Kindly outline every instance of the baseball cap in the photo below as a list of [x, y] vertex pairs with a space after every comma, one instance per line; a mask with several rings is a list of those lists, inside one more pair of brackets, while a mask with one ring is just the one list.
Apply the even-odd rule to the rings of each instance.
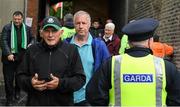
[[56, 17], [53, 16], [50, 16], [46, 17], [43, 21], [42, 28], [43, 30], [48, 27], [52, 27], [56, 29], [56, 30], [60, 30], [62, 26], [61, 25], [59, 21]]
[[128, 35], [128, 39], [132, 41], [141, 41], [146, 40], [152, 37], [153, 37], [154, 33], [154, 32], [158, 26], [159, 25], [159, 21], [155, 19], [151, 18], [145, 18], [141, 19], [134, 21], [130, 23], [129, 23], [122, 28], [122, 32], [127, 35]]

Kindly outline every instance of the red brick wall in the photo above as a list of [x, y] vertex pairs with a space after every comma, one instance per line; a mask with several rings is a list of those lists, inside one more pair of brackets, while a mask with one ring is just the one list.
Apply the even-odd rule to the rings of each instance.
[[36, 36], [37, 34], [38, 19], [38, 12], [39, 6], [38, 8], [39, 4], [38, 5], [39, 1], [40, 0], [27, 0], [27, 17], [33, 18], [32, 29], [33, 35]]
[[173, 61], [180, 70], [180, 0], [129, 0], [129, 20], [131, 20], [146, 17], [152, 17], [157, 19], [160, 21], [160, 25], [156, 33], [160, 36], [160, 40], [163, 42], [165, 42], [172, 45], [174, 48], [174, 54]]

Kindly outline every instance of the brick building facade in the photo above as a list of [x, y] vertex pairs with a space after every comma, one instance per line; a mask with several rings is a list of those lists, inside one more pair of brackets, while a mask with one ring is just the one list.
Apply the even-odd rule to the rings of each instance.
[[34, 36], [36, 36], [38, 32], [37, 33], [38, 29], [38, 16], [39, 12], [38, 14], [39, 10], [39, 0], [28, 0], [27, 5], [27, 16], [25, 17], [29, 17], [33, 19], [32, 26], [32, 31]]
[[[102, 7], [106, 5], [108, 5], [104, 3], [105, 5], [101, 6], [100, 10], [104, 10], [104, 13], [103, 13], [106, 18], [109, 17], [113, 19], [116, 25], [121, 25], [116, 27], [118, 28], [119, 32], [120, 30], [124, 24], [128, 21], [145, 17], [152, 17], [157, 19], [160, 21], [160, 25], [156, 33], [160, 36], [160, 40], [169, 44], [173, 46], [174, 48], [174, 54], [173, 61], [177, 66], [179, 70], [180, 68], [180, 49], [179, 51], [180, 45], [180, 0], [119, 0], [115, 0], [112, 2], [108, 2], [110, 1], [106, 0], [103, 2], [111, 3], [111, 6], [107, 7]], [[33, 19], [33, 32], [36, 36], [37, 35], [38, 23], [38, 15], [41, 14], [39, 10], [39, 6], [41, 6], [39, 4], [41, 0], [28, 0], [27, 7], [27, 17], [32, 17]], [[81, 7], [81, 2], [77, 3], [79, 1], [73, 0], [74, 4], [76, 4], [74, 7], [74, 11], [83, 8], [84, 10], [84, 3]], [[89, 11], [92, 15], [92, 16], [96, 16], [96, 14], [93, 15], [92, 8], [91, 10]], [[93, 2], [93, 0], [88, 0], [88, 2], [92, 2], [93, 3], [89, 3], [87, 4], [92, 4], [96, 1]], [[112, 16], [111, 12], [117, 12], [113, 14], [118, 14]], [[96, 9], [97, 12], [98, 10], [98, 8], [94, 8]], [[106, 8], [107, 9], [102, 9], [102, 8]], [[121, 13], [119, 15], [118, 11], [119, 12]], [[97, 4], [101, 5], [98, 3], [97, 3]], [[98, 13], [96, 12], [94, 12], [94, 13]], [[109, 14], [108, 12], [109, 9]]]
[[[137, 19], [145, 17], [152, 17], [157, 19], [160, 21], [160, 25], [156, 33], [160, 36], [160, 40], [167, 43], [172, 45], [174, 48], [174, 54], [173, 61], [177, 66], [179, 70], [180, 68], [180, 16], [180, 0], [113, 0], [109, 0], [105, 1], [101, 0], [99, 2], [91, 0], [84, 1], [80, 0], [72, 0], [74, 3], [74, 12], [78, 10], [82, 9], [86, 10], [91, 14], [92, 18], [97, 17], [102, 17], [103, 19], [104, 20], [108, 18], [112, 18], [117, 26], [116, 27], [119, 32], [124, 25], [126, 23], [131, 20]], [[33, 32], [33, 33], [36, 37], [38, 35], [39, 23], [43, 18], [46, 14], [46, 7], [47, 5], [46, 0], [21, 0], [21, 4], [26, 4], [18, 7], [21, 8], [25, 8], [23, 12], [26, 16], [27, 17], [33, 18], [32, 28]], [[3, 25], [8, 22], [10, 17], [8, 17], [6, 22], [4, 20], [0, 20], [1, 25]], [[12, 10], [10, 11], [13, 11], [13, 6], [11, 6]], [[6, 1], [0, 1], [4, 3]], [[11, 12], [5, 12], [8, 13], [13, 13]], [[7, 15], [2, 15], [5, 17]], [[87, 3], [82, 3], [82, 2], [86, 2]], [[99, 6], [97, 5], [102, 4]], [[6, 11], [8, 10], [7, 8]], [[22, 10], [24, 9], [19, 9]]]
[[174, 54], [173, 61], [176, 65], [179, 70], [180, 68], [180, 0], [129, 0], [129, 8], [128, 6], [129, 11], [128, 16], [129, 19], [127, 20], [131, 20], [146, 17], [152, 17], [157, 19], [160, 21], [160, 25], [158, 28], [156, 33], [160, 36], [160, 41], [170, 44], [174, 47]]

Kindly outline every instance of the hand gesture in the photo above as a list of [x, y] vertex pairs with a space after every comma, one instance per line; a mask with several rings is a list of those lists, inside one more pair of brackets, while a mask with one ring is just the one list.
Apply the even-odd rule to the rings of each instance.
[[33, 87], [37, 90], [42, 91], [47, 89], [46, 86], [45, 80], [38, 80], [38, 76], [37, 72], [33, 78], [32, 77], [31, 83]]
[[29, 47], [33, 44], [30, 43], [30, 45], [29, 43], [27, 47]]
[[50, 74], [51, 79], [52, 80], [46, 83], [47, 85], [47, 89], [48, 89], [52, 90], [57, 88], [59, 83], [59, 78], [55, 76], [52, 74]]
[[7, 56], [8, 60], [10, 61], [14, 61], [14, 56], [15, 55], [11, 54]]

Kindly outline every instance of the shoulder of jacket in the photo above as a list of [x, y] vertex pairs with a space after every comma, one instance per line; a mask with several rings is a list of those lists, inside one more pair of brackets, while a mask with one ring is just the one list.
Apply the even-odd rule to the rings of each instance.
[[120, 42], [120, 39], [118, 35], [115, 35], [114, 38], [115, 41]]
[[11, 23], [7, 24], [2, 28], [8, 29], [11, 29]]
[[103, 44], [103, 47], [105, 43], [104, 42], [101, 38], [94, 38], [92, 41], [92, 46], [102, 46]]
[[73, 48], [74, 50], [75, 46], [74, 44], [67, 43], [69, 42], [64, 41], [62, 44], [62, 46], [58, 48], [63, 48], [63, 50], [67, 50], [72, 51]]
[[29, 48], [28, 46], [28, 50], [34, 51], [38, 51], [44, 48], [42, 46], [40, 43], [34, 43], [36, 44], [32, 44]]
[[72, 38], [73, 37], [68, 37], [70, 38], [66, 38], [64, 41], [64, 42], [69, 43], [70, 43], [70, 42]]
[[176, 65], [171, 62], [166, 60], [164, 60], [165, 68], [166, 73], [171, 74], [175, 74], [173, 73], [178, 72], [177, 69], [177, 67], [175, 66]]
[[25, 25], [28, 30], [32, 28], [31, 27], [27, 25]]
[[101, 43], [102, 41], [102, 39], [100, 38], [93, 38], [92, 43]]

